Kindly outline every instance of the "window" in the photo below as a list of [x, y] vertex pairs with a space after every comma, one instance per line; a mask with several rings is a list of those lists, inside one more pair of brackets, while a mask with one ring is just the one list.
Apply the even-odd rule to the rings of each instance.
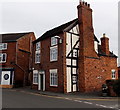
[[40, 50], [37, 50], [35, 53], [35, 63], [40, 63]]
[[52, 37], [51, 38], [51, 46], [53, 46], [57, 45], [58, 40], [56, 39], [58, 38]]
[[58, 86], [58, 78], [57, 69], [51, 69], [50, 72], [50, 86]]
[[7, 49], [7, 43], [0, 43], [0, 50], [4, 50]]
[[37, 42], [36, 45], [36, 50], [40, 50], [40, 42]]
[[6, 53], [0, 53], [0, 63], [5, 63], [6, 61], [6, 55], [7, 57]]
[[115, 79], [116, 77], [115, 73], [117, 72], [113, 69], [111, 70], [112, 74], [112, 79]]
[[53, 46], [55, 47], [50, 47], [50, 61], [57, 61], [58, 51], [58, 50], [57, 46]]
[[34, 70], [33, 73], [33, 84], [38, 84], [38, 70]]
[[36, 45], [35, 58], [35, 63], [40, 63], [40, 54], [41, 48], [40, 50], [41, 45], [40, 47], [40, 42], [37, 42]]

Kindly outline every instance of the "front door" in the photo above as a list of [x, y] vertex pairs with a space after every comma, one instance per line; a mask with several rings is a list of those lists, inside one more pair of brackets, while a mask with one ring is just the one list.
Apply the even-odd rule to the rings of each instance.
[[42, 92], [43, 90], [43, 74], [40, 74], [41, 79], [40, 81], [41, 87]]
[[38, 90], [45, 91], [45, 76], [44, 72], [40, 72], [39, 74], [39, 78], [38, 81], [39, 79]]
[[10, 73], [12, 72], [8, 71], [2, 71], [1, 81], [1, 85], [10, 85], [10, 76], [11, 78]]

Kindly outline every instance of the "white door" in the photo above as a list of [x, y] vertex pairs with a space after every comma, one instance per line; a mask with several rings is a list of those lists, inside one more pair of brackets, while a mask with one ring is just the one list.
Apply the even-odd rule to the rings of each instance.
[[10, 85], [10, 71], [2, 71], [1, 84], [2, 85]]

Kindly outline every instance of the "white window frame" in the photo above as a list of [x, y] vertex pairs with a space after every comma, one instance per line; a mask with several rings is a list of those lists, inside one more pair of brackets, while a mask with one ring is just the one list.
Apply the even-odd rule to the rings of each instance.
[[[58, 59], [58, 46], [53, 46], [55, 47], [50, 47], [50, 61], [52, 62], [53, 61], [57, 61]], [[53, 49], [56, 49], [56, 52], [53, 53]], [[53, 54], [56, 54], [56, 58], [52, 57], [55, 55]]]
[[57, 69], [50, 69], [50, 86], [58, 87], [58, 76]]
[[94, 41], [94, 48], [97, 53], [98, 53], [98, 42], [96, 41]]
[[111, 70], [112, 74], [112, 79], [116, 79], [116, 70], [114, 69]]
[[7, 43], [0, 43], [0, 50], [6, 50], [7, 48]]
[[51, 46], [54, 46], [58, 44], [58, 39], [54, 36], [55, 37], [51, 37]]
[[[5, 53], [0, 53], [1, 60], [0, 63], [5, 63], [7, 58], [7, 54]], [[3, 61], [3, 55], [5, 55], [5, 61]]]
[[40, 50], [41, 46], [41, 44], [42, 43], [38, 42], [36, 44], [36, 50]]
[[[33, 70], [33, 84], [38, 84], [38, 70]], [[35, 78], [37, 78], [37, 82], [36, 83]]]
[[[40, 53], [41, 55], [40, 50], [36, 50], [38, 51], [35, 51], [35, 62], [36, 64], [40, 63], [40, 55], [41, 57]], [[39, 61], [37, 61], [38, 56], [36, 55], [39, 54]]]

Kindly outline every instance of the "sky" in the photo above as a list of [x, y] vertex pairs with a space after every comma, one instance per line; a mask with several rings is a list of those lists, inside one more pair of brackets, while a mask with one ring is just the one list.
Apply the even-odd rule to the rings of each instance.
[[[79, 0], [1, 0], [0, 3], [0, 29], [0, 33], [7, 33], [26, 32], [34, 32], [36, 36], [36, 38], [40, 37], [42, 34], [51, 29], [55, 27], [70, 21], [76, 18], [77, 18], [77, 5], [79, 4]], [[100, 39], [102, 37], [103, 33], [106, 33], [106, 36], [109, 37], [110, 41], [110, 50], [114, 52], [117, 56], [118, 54], [118, 2], [119, 0], [86, 0], [84, 1], [90, 3], [91, 7], [93, 10], [93, 24], [94, 32], [98, 39]]]

